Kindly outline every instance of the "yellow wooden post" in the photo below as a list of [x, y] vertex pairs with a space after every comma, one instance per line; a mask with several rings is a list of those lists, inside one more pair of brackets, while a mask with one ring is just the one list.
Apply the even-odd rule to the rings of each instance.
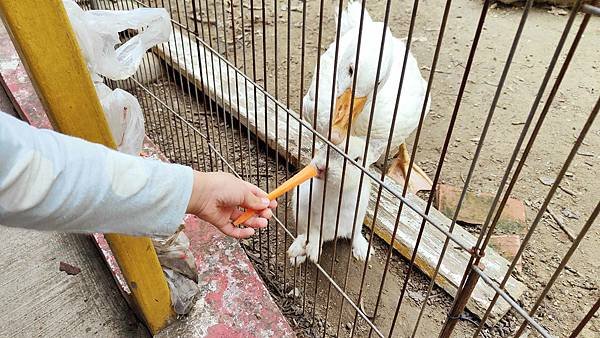
[[[86, 65], [61, 0], [0, 0], [0, 12], [13, 41], [28, 70], [30, 76], [56, 130], [74, 136], [115, 148], [115, 144], [111, 134]], [[155, 251], [151, 241], [147, 238], [107, 234], [106, 238], [133, 294], [134, 300], [149, 329], [154, 333], [166, 326], [174, 314], [171, 307], [169, 290]]]

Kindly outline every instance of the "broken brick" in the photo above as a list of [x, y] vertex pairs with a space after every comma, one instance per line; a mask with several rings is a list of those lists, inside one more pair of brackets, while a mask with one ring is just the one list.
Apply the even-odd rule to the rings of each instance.
[[[519, 235], [492, 235], [490, 239], [489, 245], [498, 253], [505, 258], [510, 262], [514, 260], [521, 244], [521, 240]], [[517, 271], [521, 271], [522, 263], [520, 258], [516, 266]]]
[[[458, 223], [477, 225], [481, 225], [484, 223], [492, 204], [495, 194], [467, 192], [457, 219]], [[524, 204], [520, 199], [509, 198], [505, 206], [499, 219], [494, 233], [507, 235], [509, 234], [524, 235], [527, 230], [525, 210]], [[449, 185], [439, 184], [436, 193], [436, 208], [449, 218], [453, 218], [461, 193], [461, 189]]]

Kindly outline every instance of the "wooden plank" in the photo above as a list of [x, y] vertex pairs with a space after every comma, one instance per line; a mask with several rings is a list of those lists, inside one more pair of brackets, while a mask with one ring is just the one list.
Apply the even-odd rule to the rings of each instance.
[[[61, 1], [7, 0], [0, 2], [0, 12], [16, 48], [22, 58], [41, 101], [55, 129], [67, 134], [115, 148], [114, 143], [86, 65], [80, 52], [77, 40]], [[171, 308], [170, 295], [166, 281], [151, 241], [147, 238], [106, 234], [106, 238], [132, 291], [135, 302], [150, 330], [155, 333], [168, 324], [174, 313]]]
[[[286, 111], [277, 105], [275, 101], [256, 89], [256, 97], [254, 84], [246, 79], [220, 57], [201, 44], [198, 52], [197, 43], [176, 30], [169, 43], [170, 53], [166, 45], [155, 48], [155, 52], [170, 65], [207, 94], [235, 117], [252, 132], [256, 131], [260, 139], [298, 166], [306, 165], [310, 160], [312, 141], [312, 134], [298, 122], [296, 113], [290, 112], [289, 119]], [[377, 194], [376, 188], [371, 196], [365, 222], [369, 226], [375, 225], [375, 233], [390, 244], [398, 209], [399, 199], [385, 189], [382, 194], [377, 219], [373, 221], [373, 216]], [[470, 256], [467, 252], [456, 247], [455, 243], [450, 243], [439, 272], [435, 282], [451, 295], [455, 294]], [[437, 264], [446, 235], [427, 222], [416, 259], [416, 265], [425, 273], [431, 277]], [[414, 249], [416, 240], [423, 218], [416, 212], [405, 206], [400, 217], [400, 226], [393, 244], [394, 248], [405, 257], [410, 257]], [[480, 317], [483, 315], [494, 294], [494, 290], [480, 280], [466, 308]], [[486, 272], [493, 280], [501, 281], [510, 263], [489, 247], [483, 262]], [[519, 299], [527, 287], [522, 283], [512, 277], [505, 288], [514, 299]], [[510, 305], [501, 299], [494, 308], [489, 321], [493, 325], [510, 309]], [[452, 233], [464, 243], [473, 246], [476, 241], [475, 237], [457, 225]], [[435, 222], [448, 228], [451, 221], [433, 207], [428, 216]], [[406, 197], [409, 203], [420, 210], [424, 210], [427, 203], [415, 195], [409, 193]], [[390, 185], [394, 191], [401, 192], [403, 188], [390, 179], [386, 179], [386, 183]], [[373, 167], [370, 171], [376, 177], [381, 177], [381, 172]], [[285, 135], [289, 135], [289, 148], [286, 149]], [[202, 79], [199, 66], [202, 65]], [[279, 138], [275, 137], [277, 131]]]

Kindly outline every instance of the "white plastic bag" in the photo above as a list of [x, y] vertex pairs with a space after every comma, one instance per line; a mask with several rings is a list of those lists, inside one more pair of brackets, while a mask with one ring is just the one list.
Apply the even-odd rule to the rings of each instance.
[[[77, 37], [84, 56], [92, 73], [96, 73], [114, 80], [123, 80], [128, 78], [136, 72], [145, 53], [149, 49], [157, 45], [168, 41], [171, 33], [170, 15], [164, 8], [141, 8], [125, 11], [118, 11], [96, 10], [84, 11], [72, 0], [63, 0], [64, 4]], [[121, 43], [119, 32], [130, 30], [138, 30], [139, 33], [115, 49]]]
[[138, 101], [134, 96], [127, 92], [118, 88], [113, 91], [103, 83], [95, 84], [97, 93], [104, 111], [111, 131], [119, 151], [133, 155], [138, 155], [142, 149], [144, 137], [144, 121], [142, 109]]
[[[121, 89], [112, 90], [104, 84], [101, 75], [113, 80], [124, 80], [135, 74], [147, 51], [154, 46], [168, 41], [171, 33], [170, 19], [166, 10], [158, 8], [140, 8], [128, 11], [108, 11], [100, 10], [84, 11], [72, 0], [63, 0], [64, 5], [76, 35], [83, 55], [90, 71], [94, 84], [108, 123], [119, 151], [137, 156], [142, 150], [144, 135], [144, 122], [143, 113], [138, 101], [133, 95]], [[121, 45], [119, 32], [130, 29], [138, 30], [139, 33]]]

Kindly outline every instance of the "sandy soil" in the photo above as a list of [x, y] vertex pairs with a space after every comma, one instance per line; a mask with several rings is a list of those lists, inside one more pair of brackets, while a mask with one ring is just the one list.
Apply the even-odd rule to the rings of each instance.
[[[288, 1], [279, 2], [276, 16], [272, 2], [265, 4], [255, 0], [251, 16], [249, 2], [233, 1], [234, 31], [231, 20], [232, 12], [218, 0], [197, 8], [206, 21], [199, 34], [259, 83], [297, 111], [318, 55], [319, 1], [307, 1], [304, 53], [302, 47], [302, 1], [290, 0], [290, 55], [287, 54]], [[558, 9], [534, 8], [531, 13], [495, 113], [470, 190], [495, 193], [567, 18]], [[557, 174], [598, 96], [600, 85], [600, 48], [596, 41], [600, 35], [600, 20], [593, 18], [568, 73], [559, 90], [512, 195], [525, 201], [530, 225], [550, 187], [543, 183]], [[489, 12], [442, 172], [443, 182], [461, 187], [470, 164], [522, 11], [520, 7], [493, 6]], [[432, 86], [432, 109], [425, 122], [416, 160], [430, 175], [435, 171], [481, 7], [480, 1], [455, 0], [452, 5], [438, 66]], [[263, 276], [283, 310], [300, 332], [311, 337], [323, 323], [328, 284], [311, 266], [297, 274], [295, 286], [306, 295], [295, 300], [285, 294], [294, 288], [293, 272], [284, 264], [284, 253], [291, 240], [273, 223], [269, 235], [265, 230], [259, 240], [247, 242], [249, 255], [262, 265]], [[198, 131], [221, 137], [220, 151], [238, 168], [245, 168], [244, 176], [266, 188], [285, 178], [286, 170], [281, 159], [277, 158], [224, 115], [207, 113], [201, 102], [185, 102], [174, 99], [185, 94], [178, 88], [159, 83], [150, 88]], [[600, 231], [595, 223], [535, 316], [556, 336], [567, 336], [599, 296], [600, 272]], [[551, 207], [574, 234], [578, 232], [598, 202], [600, 182], [594, 175], [600, 166], [600, 128], [596, 121], [574, 160], [560, 190], [552, 200]], [[552, 218], [545, 214], [525, 252], [522, 272], [519, 277], [529, 288], [521, 302], [527, 310], [535, 300], [571, 243]], [[149, 115], [149, 132], [174, 160], [202, 167], [206, 157], [199, 145], [207, 150], [207, 144], [173, 114], [168, 121], [155, 114], [169, 112], [143, 91], [138, 91]], [[441, 3], [427, 0], [420, 3], [412, 49], [422, 68], [423, 75], [428, 78], [443, 9]], [[394, 255], [376, 323], [385, 334], [389, 331], [407, 266], [405, 259]], [[404, 337], [411, 334], [429, 280], [417, 272], [412, 276], [393, 336]], [[438, 333], [452, 299], [436, 287], [417, 336], [430, 337]], [[375, 238], [376, 255], [366, 271], [364, 296], [367, 312], [371, 312], [377, 296], [387, 246]], [[340, 335], [350, 335], [345, 324], [354, 320], [354, 311], [346, 302], [339, 322], [339, 294], [332, 290], [327, 320], [327, 334], [335, 334], [340, 323]], [[395, 36], [404, 38], [408, 29], [412, 1], [393, 1], [390, 25]], [[321, 51], [334, 39], [333, 5], [326, 0], [323, 21]], [[336, 282], [344, 284], [349, 243], [339, 242], [333, 276]], [[498, 326], [484, 330], [485, 336], [506, 336], [519, 324], [512, 312]], [[193, 25], [190, 2], [173, 1], [171, 11], [175, 20]], [[347, 294], [357, 297], [363, 265], [351, 260]], [[385, 1], [366, 1], [373, 19], [383, 20]], [[457, 328], [457, 337], [471, 336], [475, 326], [465, 319]], [[596, 316], [588, 326], [586, 335], [600, 335], [600, 320]], [[368, 335], [367, 326], [359, 319], [356, 336]], [[279, 216], [294, 234], [293, 222], [286, 223], [285, 208], [279, 208]], [[326, 245], [323, 256], [331, 260], [334, 245]], [[252, 52], [252, 16], [254, 21], [255, 57]], [[313, 307], [317, 319], [313, 328], [308, 327], [313, 317]], [[328, 272], [332, 264], [325, 262], [322, 267]], [[266, 55], [263, 59], [263, 37]], [[261, 17], [264, 4], [265, 20]], [[223, 27], [223, 12], [227, 23]], [[278, 38], [273, 35], [277, 26]], [[575, 27], [567, 43], [573, 38]]]

